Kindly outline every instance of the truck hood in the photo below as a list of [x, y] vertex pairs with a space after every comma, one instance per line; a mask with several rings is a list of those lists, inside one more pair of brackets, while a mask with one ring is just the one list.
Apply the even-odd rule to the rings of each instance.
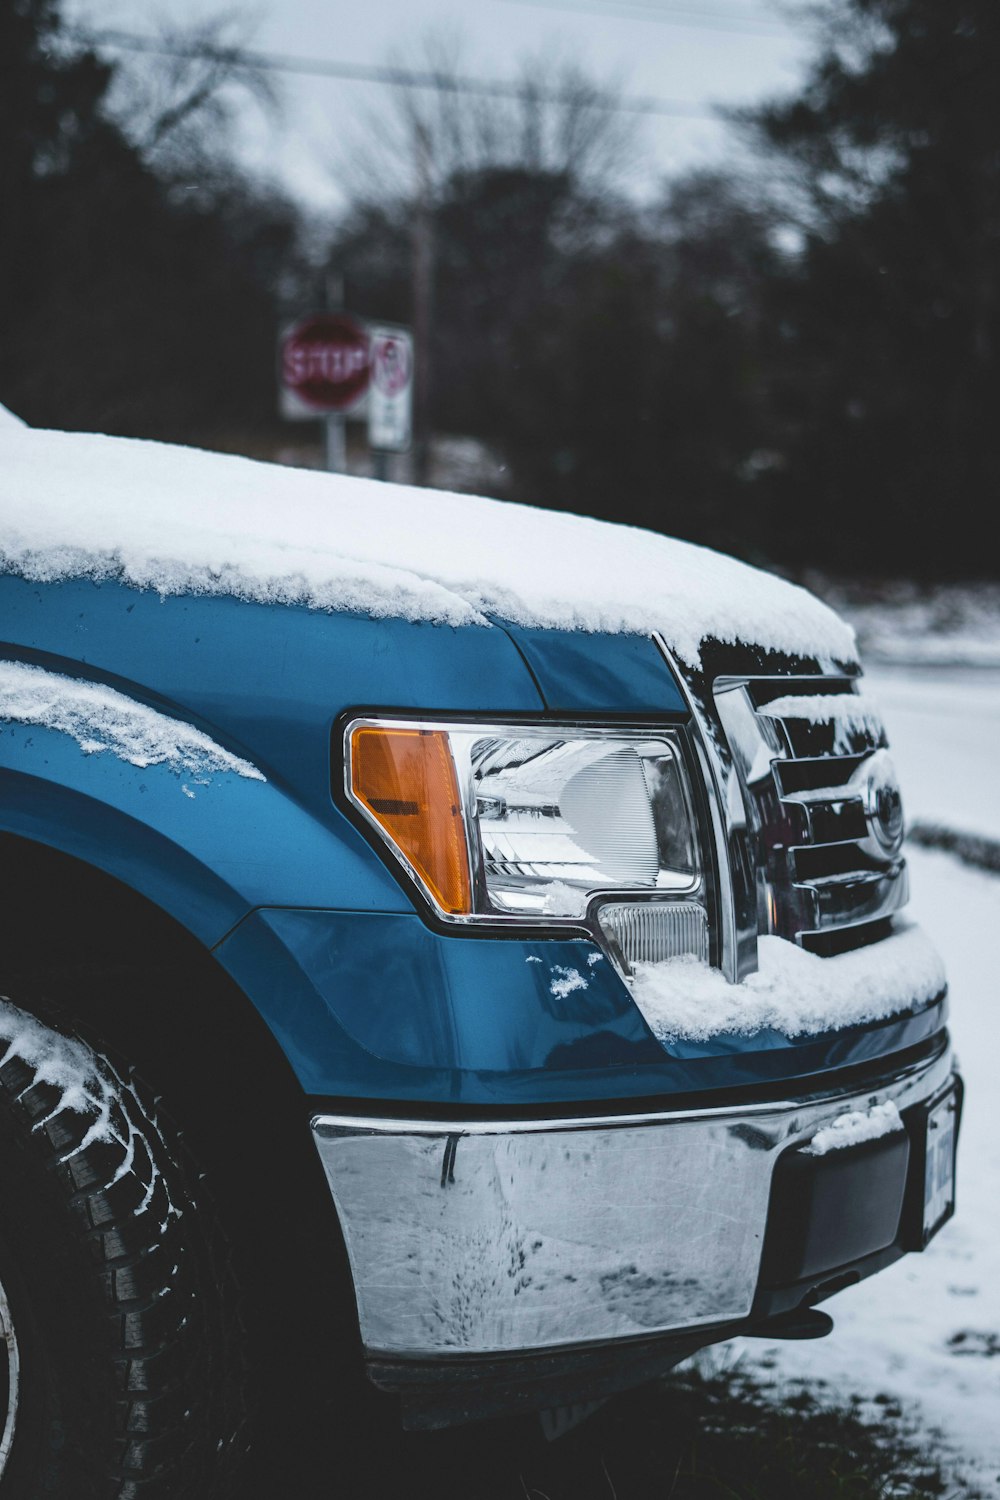
[[43, 583], [76, 578], [112, 579], [161, 594], [227, 595], [259, 602], [439, 624], [615, 635], [660, 635], [681, 663], [697, 669], [704, 640], [745, 643], [842, 667], [856, 660], [853, 632], [836, 614], [804, 589], [708, 549], [643, 530], [501, 501], [291, 468], [152, 442], [23, 428], [0, 426], [0, 569]]

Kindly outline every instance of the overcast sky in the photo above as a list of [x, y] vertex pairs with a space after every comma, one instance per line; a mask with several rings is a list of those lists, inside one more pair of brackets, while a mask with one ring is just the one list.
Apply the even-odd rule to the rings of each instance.
[[[486, 77], [510, 77], [522, 56], [556, 43], [599, 76], [614, 78], [631, 94], [656, 97], [704, 109], [754, 100], [795, 87], [809, 46], [801, 24], [789, 24], [773, 0], [510, 0], [260, 0], [90, 0], [65, 0], [65, 16], [96, 29], [118, 26], [152, 35], [161, 23], [180, 24], [238, 10], [248, 16], [247, 43], [262, 50], [356, 63], [383, 63], [395, 51], [412, 51], [427, 27], [455, 27], [467, 43], [466, 71]], [[377, 108], [385, 92], [378, 85], [278, 75], [282, 107], [276, 119], [248, 109], [240, 118], [239, 141], [245, 160], [264, 169], [315, 208], [336, 210], [339, 200], [335, 167], [339, 146], [366, 110]], [[732, 147], [724, 127], [711, 118], [647, 118], [642, 128], [645, 148], [638, 186], [653, 186], [659, 178], [691, 166], [720, 161]]]

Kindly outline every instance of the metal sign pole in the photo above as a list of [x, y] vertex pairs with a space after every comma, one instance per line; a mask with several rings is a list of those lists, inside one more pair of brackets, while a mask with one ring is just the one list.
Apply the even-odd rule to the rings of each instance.
[[333, 413], [327, 415], [325, 422], [325, 467], [329, 472], [347, 472], [346, 423], [342, 414]]
[[[343, 415], [339, 413], [328, 413], [325, 423], [325, 468], [331, 472], [347, 472], [346, 424]], [[344, 278], [339, 272], [329, 271], [325, 279], [325, 296], [327, 312], [342, 312], [344, 305]]]

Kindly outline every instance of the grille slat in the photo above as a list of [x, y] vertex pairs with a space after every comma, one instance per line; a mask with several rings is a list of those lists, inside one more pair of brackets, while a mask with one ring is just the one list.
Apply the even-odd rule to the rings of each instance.
[[868, 872], [835, 875], [797, 884], [796, 889], [813, 901], [813, 921], [802, 931], [822, 931], [830, 928], [871, 921], [899, 910], [907, 900], [908, 890], [905, 863], [901, 861], [894, 869], [882, 873]]
[[799, 837], [790, 840], [790, 844], [834, 844], [851, 841], [857, 842], [867, 837], [867, 825], [861, 798], [853, 798], [835, 803], [824, 801], [790, 803], [786, 798], [782, 805], [790, 826], [799, 833]]
[[[791, 758], [828, 757], [844, 754], [866, 754], [878, 748], [884, 748], [886, 743], [884, 731], [870, 726], [846, 726], [832, 722], [818, 723], [785, 717], [772, 720], [778, 725], [780, 734]], [[767, 709], [760, 711], [772, 718]]]
[[858, 795], [850, 786], [851, 778], [861, 766], [867, 757], [861, 754], [776, 759], [771, 766], [781, 795], [801, 800], [820, 801], [840, 800], [838, 793], [848, 796]]
[[795, 883], [806, 883], [839, 877], [860, 877], [867, 874], [885, 875], [885, 865], [874, 859], [861, 848], [858, 840], [840, 840], [791, 846], [787, 851], [788, 868]]

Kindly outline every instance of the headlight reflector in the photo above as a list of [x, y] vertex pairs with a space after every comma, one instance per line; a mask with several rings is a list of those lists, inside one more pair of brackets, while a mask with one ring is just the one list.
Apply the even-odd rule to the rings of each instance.
[[581, 916], [592, 892], [609, 889], [643, 890], [690, 889], [693, 873], [691, 826], [684, 807], [682, 770], [676, 746], [666, 739], [626, 740], [604, 732], [565, 731], [557, 736], [548, 729], [530, 735], [499, 739], [461, 735], [459, 749], [475, 801], [477, 832], [485, 887], [493, 911], [551, 916]]

